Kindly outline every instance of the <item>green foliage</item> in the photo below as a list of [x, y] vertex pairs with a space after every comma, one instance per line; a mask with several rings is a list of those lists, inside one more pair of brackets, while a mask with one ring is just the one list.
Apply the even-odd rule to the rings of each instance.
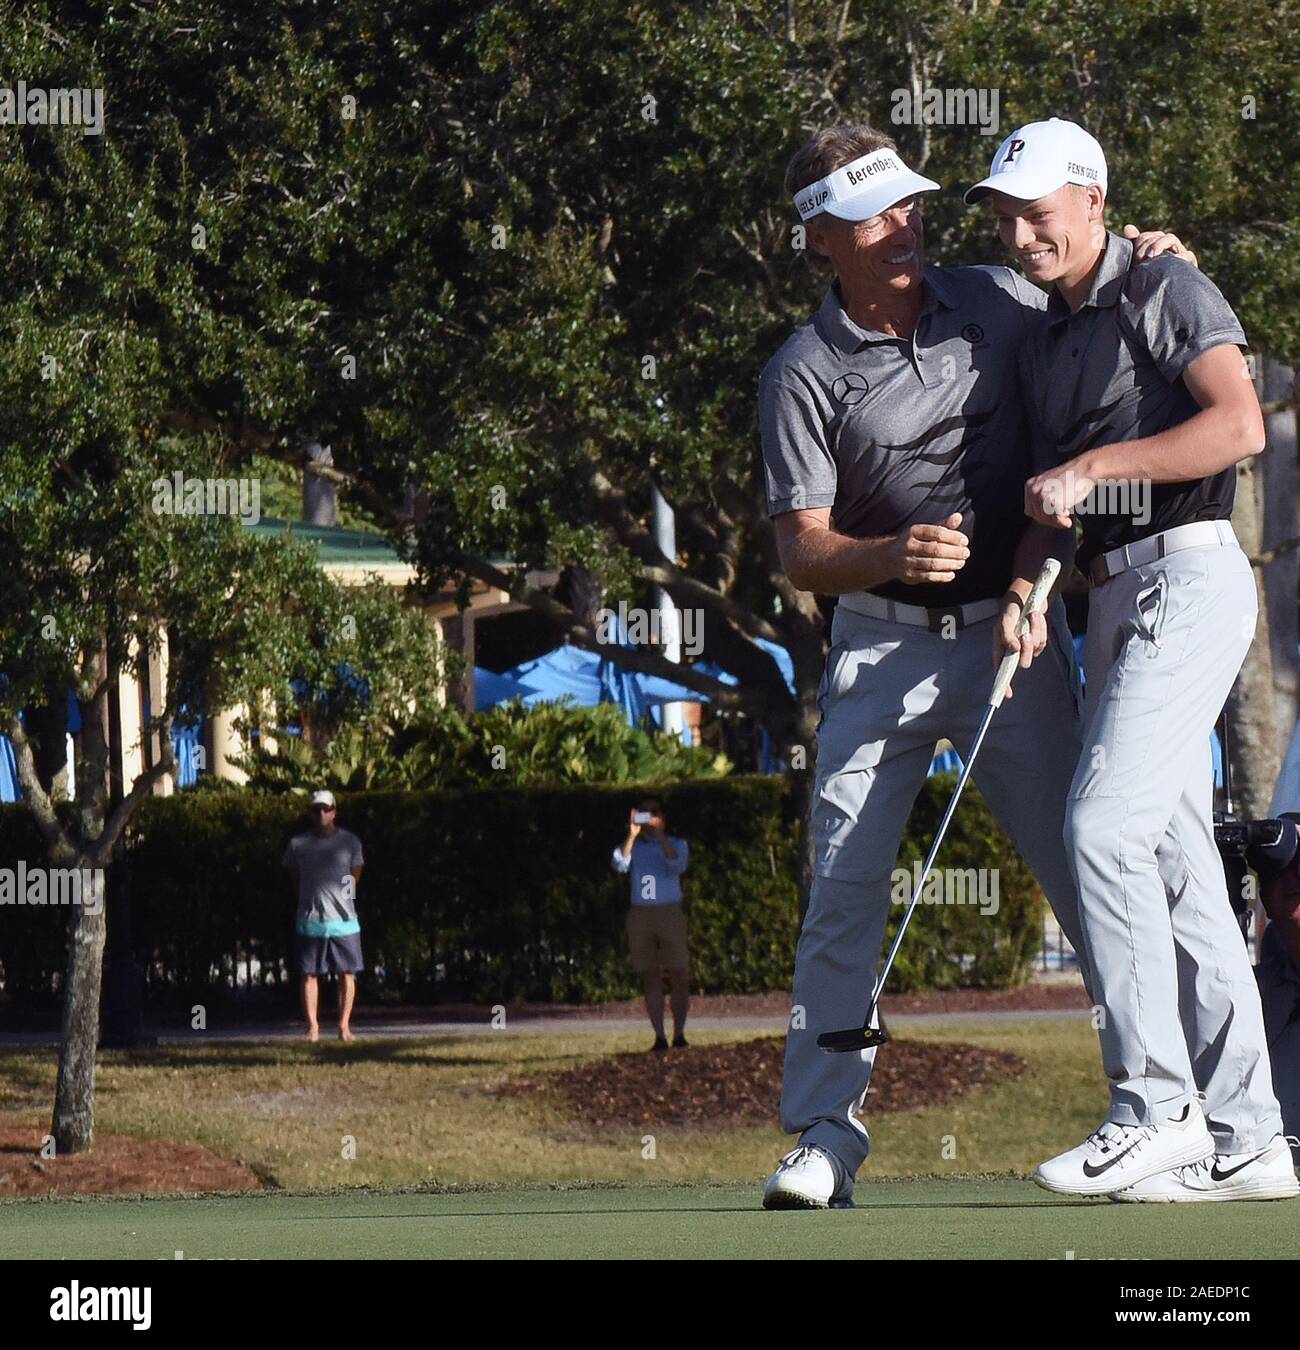
[[[1044, 902], [1036, 881], [973, 786], [968, 784], [935, 863], [936, 869], [974, 869], [985, 872], [986, 880], [996, 879], [997, 911], [986, 913], [976, 904], [918, 904], [891, 975], [890, 986], [896, 989], [1010, 988], [1025, 982], [1041, 945]], [[910, 816], [895, 866], [917, 876], [956, 784], [956, 774], [928, 777]], [[905, 906], [894, 903], [886, 935], [886, 949], [893, 940]]]
[[[672, 832], [687, 838], [692, 853], [683, 884], [691, 930], [694, 988], [703, 992], [755, 992], [790, 987], [797, 926], [795, 827], [788, 784], [777, 778], [736, 776], [695, 782], [482, 788], [454, 791], [348, 793], [340, 797], [339, 822], [361, 837], [367, 860], [358, 900], [368, 964], [366, 999], [599, 1001], [635, 993], [622, 930], [629, 882], [610, 867], [610, 853], [625, 833], [629, 804], [650, 788], [663, 800]], [[280, 859], [289, 836], [308, 827], [301, 795], [213, 789], [150, 799], [136, 816], [130, 838], [135, 939], [155, 999], [231, 996], [236, 973], [250, 958], [260, 962], [263, 982], [281, 983], [291, 948], [293, 903]], [[973, 788], [954, 819], [939, 865], [998, 869], [1000, 907], [994, 916], [972, 907], [920, 906], [901, 950], [891, 988], [1007, 987], [1025, 979], [1041, 936], [1042, 902], [1037, 887]], [[66, 914], [14, 908], [0, 927], [0, 961], [6, 997], [34, 1000], [49, 992], [63, 972]], [[903, 842], [899, 867], [921, 858], [952, 788], [951, 780], [927, 779]], [[0, 867], [41, 858], [39, 841], [22, 807], [0, 807]]]
[[700, 747], [685, 747], [678, 737], [641, 727], [629, 727], [617, 705], [578, 707], [566, 702], [543, 703], [531, 709], [514, 702], [465, 716], [451, 707], [434, 706], [417, 721], [392, 733], [353, 726], [342, 729], [317, 751], [301, 737], [278, 736], [273, 753], [260, 746], [241, 761], [253, 787], [304, 792], [322, 786], [343, 790], [459, 788], [474, 786], [536, 786], [570, 783], [621, 783], [719, 777], [731, 770], [727, 758]]
[[[108, 90], [106, 135], [43, 127], [12, 128], [0, 147], [0, 334], [7, 350], [0, 389], [0, 544], [24, 535], [34, 556], [108, 555], [109, 502], [98, 528], [52, 498], [53, 486], [111, 484], [126, 446], [163, 471], [190, 465], [233, 469], [296, 457], [306, 427], [318, 432], [361, 486], [342, 509], [379, 515], [418, 487], [430, 506], [412, 536], [394, 535], [435, 585], [485, 557], [508, 555], [523, 569], [585, 563], [609, 584], [611, 597], [646, 598], [629, 527], [647, 516], [652, 479], [677, 507], [685, 571], [773, 628], [792, 650], [805, 714], [819, 673], [820, 634], [789, 602], [778, 608], [754, 437], [754, 385], [764, 361], [815, 305], [826, 283], [799, 248], [781, 180], [786, 158], [814, 125], [866, 119], [896, 134], [907, 157], [950, 190], [925, 199], [929, 254], [951, 264], [1002, 260], [986, 214], [965, 208], [955, 189], [983, 175], [998, 138], [972, 126], [895, 125], [893, 93], [913, 87], [996, 90], [1003, 134], [1018, 122], [1053, 114], [1080, 117], [1102, 137], [1111, 163], [1111, 222], [1173, 225], [1194, 242], [1258, 345], [1285, 359], [1300, 355], [1300, 84], [1294, 2], [1162, 0], [1136, 7], [1084, 0], [1062, 7], [879, 0], [684, 6], [616, 0], [464, 0], [236, 8], [218, 0], [114, 8], [102, 24], [62, 26], [16, 13], [0, 35], [4, 68]], [[0, 647], [52, 679], [66, 673], [25, 616], [53, 614], [69, 638], [104, 617], [103, 603], [86, 605], [68, 564], [42, 584], [20, 568]], [[287, 669], [300, 634], [275, 640], [263, 623], [260, 650], [221, 681], [230, 691]], [[153, 599], [163, 564], [190, 568], [186, 557], [154, 547], [150, 573], [113, 578], [117, 593]], [[791, 707], [775, 668], [761, 655], [737, 674], [779, 711]], [[212, 539], [211, 575], [244, 579], [237, 554]], [[139, 520], [121, 536], [123, 552], [146, 547]], [[272, 568], [262, 592], [292, 590]], [[178, 619], [214, 618], [195, 600]], [[183, 427], [188, 450], [162, 434]], [[713, 601], [710, 618], [735, 626]]]
[[[258, 479], [260, 486], [260, 513], [263, 518], [273, 517], [292, 522], [300, 520], [302, 513], [302, 491], [303, 475], [300, 466], [264, 453], [251, 455], [247, 471]], [[383, 522], [345, 496], [337, 501], [336, 525], [342, 528], [359, 530], [383, 534]]]
[[[71, 908], [35, 910], [7, 905], [0, 908], [0, 979], [3, 984], [2, 1001], [39, 1003], [52, 999], [67, 966], [67, 946], [74, 916]], [[0, 867], [15, 869], [21, 859], [31, 868], [44, 864], [45, 845], [30, 813], [22, 805], [0, 804]]]

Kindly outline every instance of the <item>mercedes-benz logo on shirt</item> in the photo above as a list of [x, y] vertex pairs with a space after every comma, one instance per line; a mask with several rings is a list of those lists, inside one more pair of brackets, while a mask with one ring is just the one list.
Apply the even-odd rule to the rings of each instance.
[[972, 323], [964, 326], [961, 331], [961, 336], [967, 341], [972, 344], [978, 343], [984, 340], [985, 334], [984, 330], [980, 324]]
[[847, 406], [852, 406], [862, 401], [869, 391], [868, 381], [862, 374], [850, 373], [837, 378], [832, 385], [832, 395], [838, 401]]

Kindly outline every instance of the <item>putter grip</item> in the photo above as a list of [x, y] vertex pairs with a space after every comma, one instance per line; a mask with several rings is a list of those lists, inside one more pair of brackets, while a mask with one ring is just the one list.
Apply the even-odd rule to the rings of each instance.
[[[1061, 565], [1057, 558], [1048, 558], [1044, 563], [1041, 571], [1022, 609], [1022, 614], [1015, 631], [1018, 637], [1027, 632], [1029, 627], [1029, 615], [1045, 609], [1048, 596], [1059, 574]], [[1019, 664], [1019, 653], [1010, 651], [1004, 658], [998, 670], [990, 701], [994, 707], [1000, 706]]]

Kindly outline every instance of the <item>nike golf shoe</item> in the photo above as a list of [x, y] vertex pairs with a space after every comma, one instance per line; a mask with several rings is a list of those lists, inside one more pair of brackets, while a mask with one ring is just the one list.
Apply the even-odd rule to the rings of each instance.
[[814, 1145], [797, 1147], [781, 1159], [777, 1169], [769, 1180], [764, 1191], [763, 1206], [768, 1210], [851, 1208], [854, 1183], [843, 1163], [827, 1150]]
[[1300, 1184], [1297, 1180], [1287, 1138], [1278, 1134], [1262, 1151], [1244, 1154], [1216, 1154], [1198, 1162], [1153, 1175], [1129, 1188], [1111, 1195], [1111, 1199], [1124, 1202], [1198, 1202], [1287, 1199], [1300, 1195]]
[[1213, 1156], [1214, 1144], [1198, 1102], [1192, 1101], [1175, 1117], [1147, 1125], [1121, 1124], [1107, 1120], [1079, 1146], [1041, 1164], [1034, 1173], [1034, 1182], [1048, 1190], [1070, 1195], [1105, 1195], [1128, 1188], [1156, 1174]]

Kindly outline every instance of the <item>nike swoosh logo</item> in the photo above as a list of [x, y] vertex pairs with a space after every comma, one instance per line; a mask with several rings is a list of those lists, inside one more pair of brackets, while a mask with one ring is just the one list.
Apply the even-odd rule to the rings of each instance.
[[1213, 1180], [1218, 1181], [1226, 1180], [1252, 1163], [1263, 1155], [1253, 1155], [1245, 1162], [1225, 1171], [1220, 1171], [1216, 1160], [1211, 1169], [1211, 1176]]
[[1122, 1153], [1117, 1155], [1102, 1165], [1095, 1167], [1089, 1162], [1084, 1162], [1082, 1171], [1087, 1178], [1096, 1178], [1114, 1166], [1136, 1147], [1142, 1141], [1137, 1141]]

